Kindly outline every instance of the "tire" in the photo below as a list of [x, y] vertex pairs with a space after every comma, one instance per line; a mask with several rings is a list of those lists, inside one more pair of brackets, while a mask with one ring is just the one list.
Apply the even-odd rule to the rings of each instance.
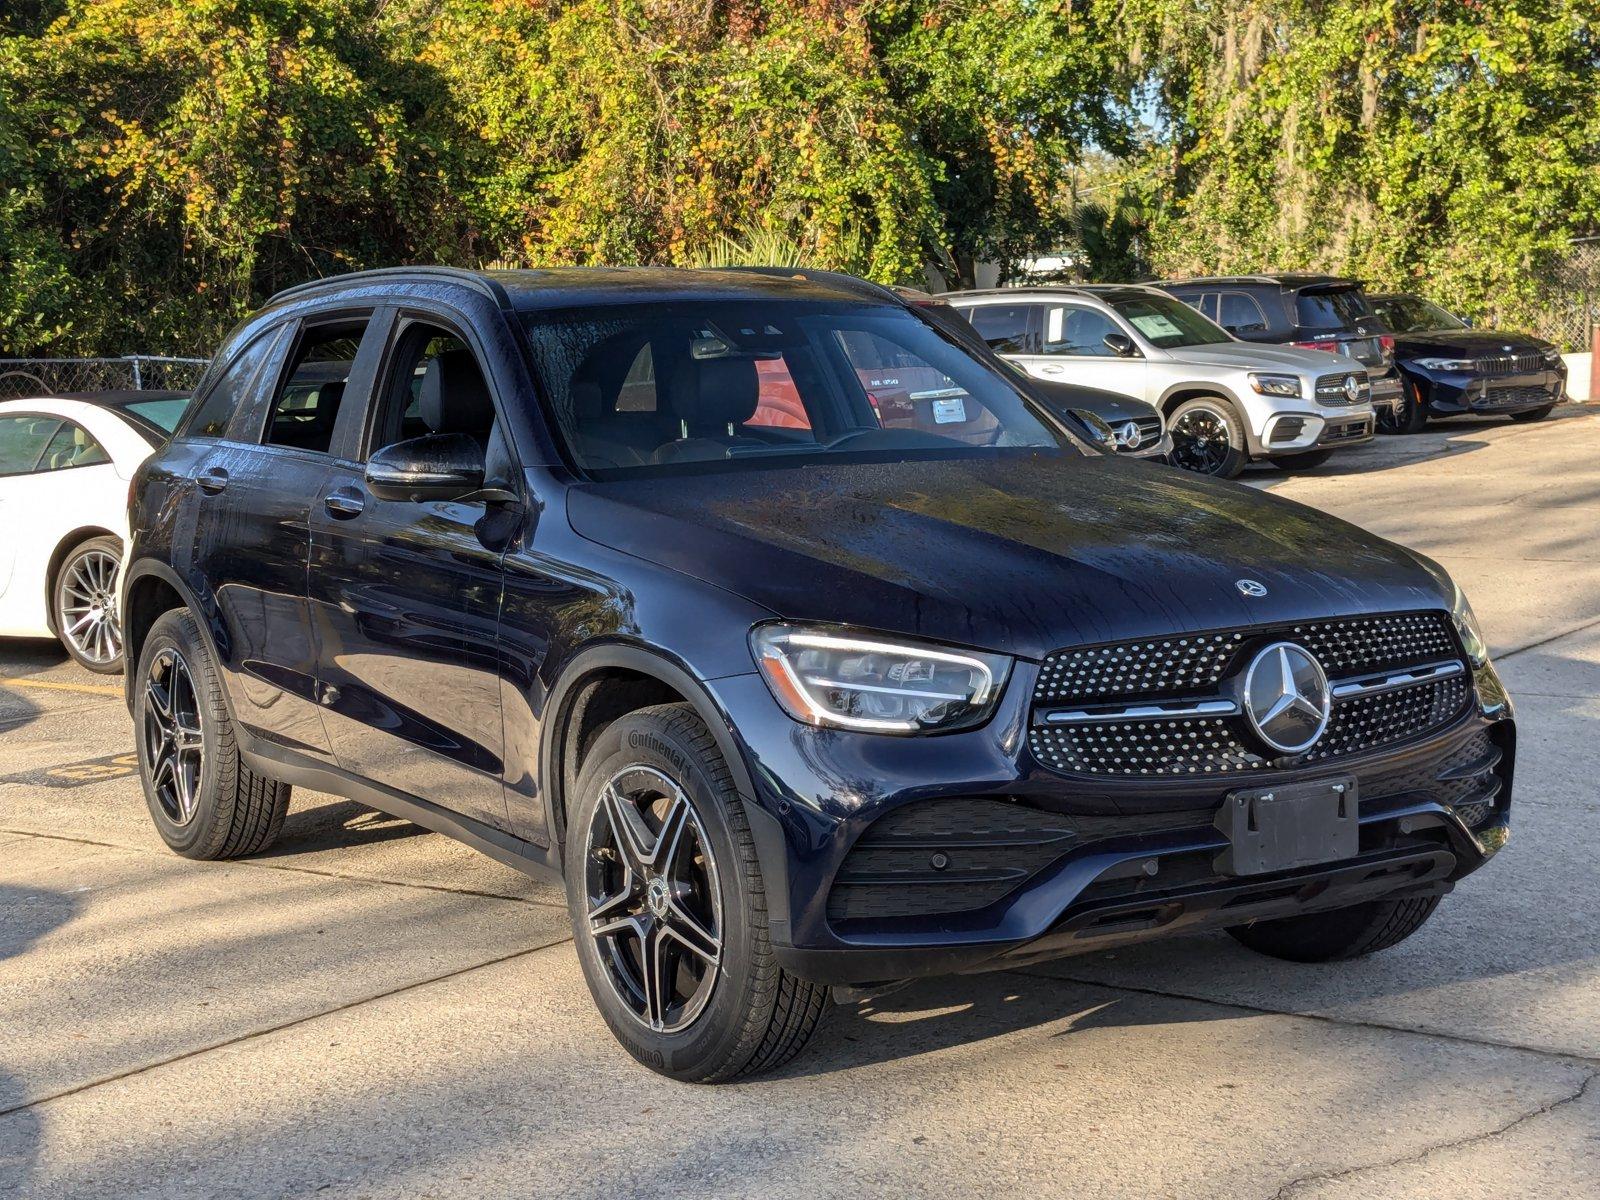
[[1287, 472], [1311, 469], [1324, 464], [1332, 457], [1333, 451], [1326, 448], [1270, 458], [1272, 465]]
[[[568, 832], [565, 859], [569, 909], [581, 965], [592, 997], [615, 1037], [640, 1063], [662, 1074], [687, 1082], [725, 1082], [778, 1068], [800, 1053], [826, 1014], [829, 990], [790, 975], [777, 964], [770, 945], [764, 884], [743, 805], [714, 739], [689, 705], [647, 707], [619, 718], [597, 737], [580, 770]], [[654, 989], [654, 1006], [639, 969], [647, 945], [661, 946], [668, 984]], [[613, 819], [623, 821], [637, 835], [631, 847], [624, 846]], [[687, 948], [692, 940], [716, 950], [713, 958]], [[664, 928], [685, 931], [690, 939], [655, 932]], [[674, 813], [677, 837], [662, 835]]]
[[125, 669], [120, 624], [116, 608], [117, 573], [122, 559], [122, 542], [113, 536], [92, 537], [74, 547], [60, 564], [51, 586], [51, 621], [60, 642], [74, 660], [89, 671], [102, 674], [119, 674]]
[[240, 756], [215, 665], [193, 615], [184, 608], [165, 612], [153, 625], [140, 654], [133, 713], [141, 781], [154, 823], [167, 846], [180, 855], [197, 860], [227, 859], [260, 853], [275, 842], [290, 804], [291, 786], [252, 771]]
[[1407, 380], [1402, 382], [1401, 401], [1397, 409], [1392, 410], [1385, 408], [1378, 413], [1378, 427], [1380, 432], [1395, 434], [1414, 434], [1423, 431], [1427, 425], [1428, 415], [1417, 385]]
[[1326, 912], [1266, 921], [1227, 930], [1243, 946], [1270, 957], [1301, 963], [1337, 962], [1358, 958], [1396, 945], [1419, 929], [1439, 906], [1439, 895], [1369, 902]]
[[1548, 405], [1518, 413], [1510, 414], [1510, 421], [1522, 423], [1530, 423], [1540, 421], [1548, 417], [1555, 407], [1553, 403]]
[[1171, 414], [1168, 427], [1175, 445], [1167, 459], [1172, 466], [1223, 479], [1233, 479], [1242, 471], [1249, 457], [1242, 421], [1231, 403], [1223, 398], [1206, 396], [1191, 399], [1178, 405]]

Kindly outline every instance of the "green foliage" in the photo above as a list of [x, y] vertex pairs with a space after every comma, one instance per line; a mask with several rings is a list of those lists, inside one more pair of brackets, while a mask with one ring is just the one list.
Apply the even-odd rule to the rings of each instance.
[[885, 282], [919, 280], [926, 263], [969, 283], [976, 265], [1069, 247], [1095, 278], [1267, 266], [1328, 268], [1422, 290], [1475, 315], [1514, 320], [1534, 307], [1544, 265], [1572, 233], [1600, 231], [1600, 82], [1593, 0], [542, 0], [16, 0], [0, 18], [0, 350], [12, 353], [206, 352], [237, 317], [283, 286], [319, 274], [408, 261], [685, 264], [766, 259], [854, 271]]

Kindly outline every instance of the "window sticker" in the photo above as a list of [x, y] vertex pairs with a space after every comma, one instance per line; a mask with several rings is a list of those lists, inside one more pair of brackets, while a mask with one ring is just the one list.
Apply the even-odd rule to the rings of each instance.
[[1130, 316], [1131, 323], [1143, 334], [1153, 340], [1169, 337], [1183, 337], [1182, 330], [1164, 315], [1157, 313]]

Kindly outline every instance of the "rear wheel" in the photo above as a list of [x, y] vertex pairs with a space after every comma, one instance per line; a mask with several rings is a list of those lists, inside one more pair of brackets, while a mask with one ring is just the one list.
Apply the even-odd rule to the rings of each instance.
[[90, 671], [109, 675], [124, 670], [121, 630], [116, 607], [116, 587], [122, 552], [121, 542], [115, 537], [101, 536], [88, 539], [71, 550], [56, 573], [52, 599], [52, 617], [60, 640], [73, 659]]
[[1183, 402], [1173, 412], [1169, 425], [1173, 446], [1169, 459], [1171, 465], [1217, 478], [1232, 479], [1240, 473], [1249, 459], [1242, 422], [1231, 404], [1219, 397], [1200, 397]]
[[1426, 922], [1441, 901], [1438, 895], [1369, 902], [1337, 910], [1266, 921], [1227, 930], [1240, 944], [1265, 955], [1294, 962], [1313, 963], [1350, 960], [1388, 948], [1410, 936]]
[[192, 613], [180, 608], [163, 614], [152, 627], [141, 652], [135, 693], [134, 716], [141, 779], [154, 823], [166, 844], [177, 853], [193, 859], [225, 859], [259, 853], [270, 846], [279, 833], [289, 805], [291, 786], [255, 773], [241, 758], [215, 666]]
[[1331, 458], [1333, 451], [1325, 448], [1301, 453], [1274, 457], [1270, 460], [1273, 466], [1285, 471], [1293, 471], [1310, 469], [1321, 465]]
[[1546, 418], [1553, 411], [1555, 404], [1548, 405], [1518, 413], [1510, 414], [1510, 419], [1515, 422], [1528, 423], [1540, 421]]
[[773, 958], [768, 934], [764, 885], [743, 806], [713, 738], [689, 705], [655, 706], [626, 715], [604, 730], [588, 753], [578, 781], [567, 850], [567, 884], [570, 914], [581, 965], [593, 998], [614, 1035], [637, 1060], [662, 1074], [690, 1082], [721, 1082], [774, 1069], [798, 1055], [824, 1016], [828, 990], [787, 974]]

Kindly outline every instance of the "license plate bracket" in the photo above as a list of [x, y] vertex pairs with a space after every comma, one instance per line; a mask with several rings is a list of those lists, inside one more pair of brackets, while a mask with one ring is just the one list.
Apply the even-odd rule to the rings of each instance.
[[1272, 873], [1354, 857], [1360, 851], [1358, 782], [1352, 775], [1333, 778], [1230, 792], [1216, 816], [1216, 826], [1228, 837], [1229, 847], [1215, 859], [1218, 873], [1241, 876]]

